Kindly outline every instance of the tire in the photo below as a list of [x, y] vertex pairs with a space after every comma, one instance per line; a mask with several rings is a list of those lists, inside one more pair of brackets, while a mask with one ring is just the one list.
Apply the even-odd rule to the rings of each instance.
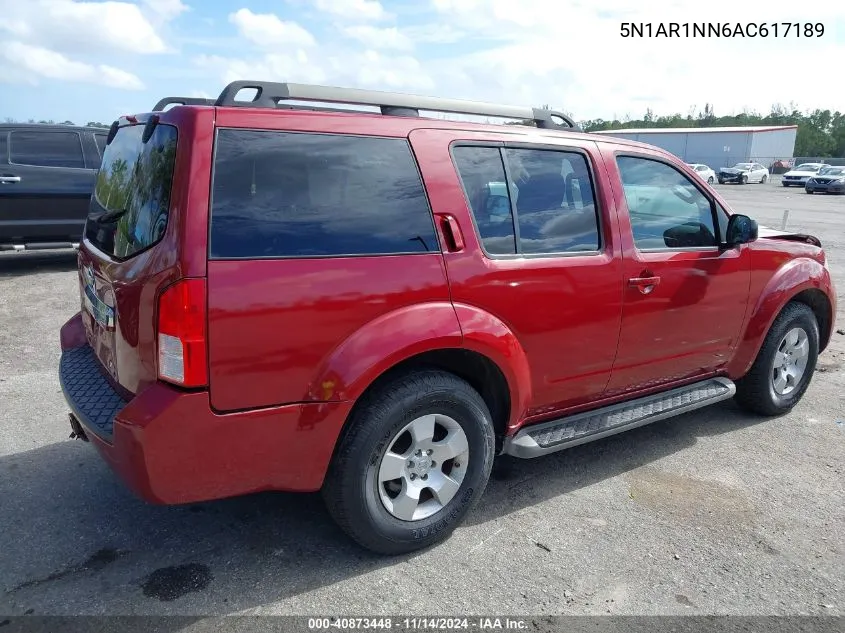
[[815, 192], [811, 189], [809, 189], [805, 188], [805, 193], [808, 194], [812, 194]]
[[721, 179], [719, 179], [718, 182], [720, 185], [724, 185], [724, 181]]
[[748, 183], [748, 178], [746, 175], [742, 175], [740, 179], [740, 184], [745, 185]]
[[707, 182], [709, 185], [713, 185], [714, 183], [714, 179], [711, 175], [709, 178], [708, 176]]
[[782, 182], [782, 186], [785, 187], [789, 187], [790, 185], [788, 183], [784, 182]]
[[[736, 382], [737, 389], [735, 400], [746, 411], [768, 416], [780, 415], [789, 412], [802, 398], [812, 379], [817, 362], [819, 345], [819, 330], [817, 321], [811, 309], [805, 304], [793, 302], [787, 305], [773, 323], [750, 371], [742, 378]], [[786, 389], [779, 391], [776, 387], [776, 378], [782, 376], [782, 372], [776, 371], [773, 364], [784, 357], [778, 354], [781, 348], [789, 349], [794, 340], [790, 340], [795, 332], [799, 332], [797, 341], [805, 340], [806, 354], [793, 353], [792, 358], [797, 360], [804, 359], [803, 369], [791, 387], [787, 381]]]
[[767, 175], [763, 175], [761, 179], [760, 184], [766, 184], [768, 177]]
[[[397, 555], [425, 548], [446, 539], [480, 498], [490, 477], [495, 451], [494, 431], [491, 414], [483, 399], [468, 383], [452, 374], [438, 370], [421, 370], [400, 376], [367, 396], [359, 405], [340, 440], [322, 491], [329, 514], [345, 533], [363, 547], [380, 554]], [[412, 432], [402, 430], [411, 425], [424, 437], [427, 425], [419, 420], [435, 416], [433, 443], [416, 445], [434, 446], [417, 459]], [[435, 495], [434, 488], [425, 488], [424, 480], [446, 482]], [[449, 458], [443, 442], [450, 437], [457, 458]], [[417, 491], [417, 500], [426, 499], [418, 505], [413, 503], [413, 495], [404, 495], [405, 490]], [[386, 483], [381, 479], [395, 473], [400, 476]], [[382, 459], [389, 453], [396, 455], [393, 459]], [[410, 508], [420, 516], [408, 514]], [[466, 442], [460, 442], [461, 432]]]

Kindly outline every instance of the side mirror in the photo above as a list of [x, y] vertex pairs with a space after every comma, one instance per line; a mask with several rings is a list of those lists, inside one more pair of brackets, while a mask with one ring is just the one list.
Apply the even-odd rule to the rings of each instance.
[[745, 215], [735, 214], [730, 217], [727, 228], [725, 241], [728, 248], [755, 241], [758, 237], [758, 223], [753, 219]]

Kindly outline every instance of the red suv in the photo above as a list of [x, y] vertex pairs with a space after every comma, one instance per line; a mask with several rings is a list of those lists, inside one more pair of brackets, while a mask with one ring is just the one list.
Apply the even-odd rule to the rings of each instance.
[[[379, 553], [404, 553], [445, 539], [482, 495], [496, 455], [534, 458], [730, 398], [749, 411], [771, 416], [791, 410], [804, 394], [833, 328], [836, 298], [823, 249], [815, 237], [764, 230], [729, 206], [678, 158], [656, 147], [582, 132], [566, 116], [550, 111], [358, 90], [291, 84], [234, 82], [213, 102], [166, 99], [151, 113], [122, 117], [110, 130], [78, 257], [81, 311], [62, 327], [60, 374], [74, 436], [90, 440], [131, 489], [151, 503], [182, 504], [268, 490], [322, 491], [331, 515], [353, 539]], [[480, 124], [419, 117], [422, 110], [521, 119], [521, 125]], [[252, 101], [236, 98], [246, 88], [256, 91]]]

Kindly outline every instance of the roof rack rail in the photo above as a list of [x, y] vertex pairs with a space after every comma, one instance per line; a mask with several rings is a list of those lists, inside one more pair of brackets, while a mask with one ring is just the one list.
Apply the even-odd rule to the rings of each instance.
[[163, 110], [166, 106], [171, 104], [188, 105], [204, 105], [211, 106], [215, 105], [215, 99], [194, 97], [166, 97], [157, 102], [151, 112], [158, 112]]
[[[228, 83], [215, 102], [215, 106], [239, 107], [286, 108], [349, 112], [344, 109], [292, 106], [278, 103], [287, 100], [374, 106], [379, 107], [382, 115], [405, 116], [419, 116], [420, 110], [459, 114], [528, 120], [533, 121], [538, 128], [551, 129], [571, 128], [580, 131], [579, 127], [572, 118], [558, 111], [445, 98], [420, 96], [401, 93], [294, 83], [283, 83], [241, 80]], [[246, 89], [253, 89], [257, 92], [251, 101], [236, 100], [239, 92]]]

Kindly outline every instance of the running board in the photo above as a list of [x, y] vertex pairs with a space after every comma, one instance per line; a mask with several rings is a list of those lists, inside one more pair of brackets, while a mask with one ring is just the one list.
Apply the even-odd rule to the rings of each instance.
[[731, 380], [719, 377], [710, 379], [660, 393], [547, 422], [527, 426], [505, 441], [502, 453], [519, 458], [532, 458], [596, 440], [710, 405], [733, 397], [737, 388]]

